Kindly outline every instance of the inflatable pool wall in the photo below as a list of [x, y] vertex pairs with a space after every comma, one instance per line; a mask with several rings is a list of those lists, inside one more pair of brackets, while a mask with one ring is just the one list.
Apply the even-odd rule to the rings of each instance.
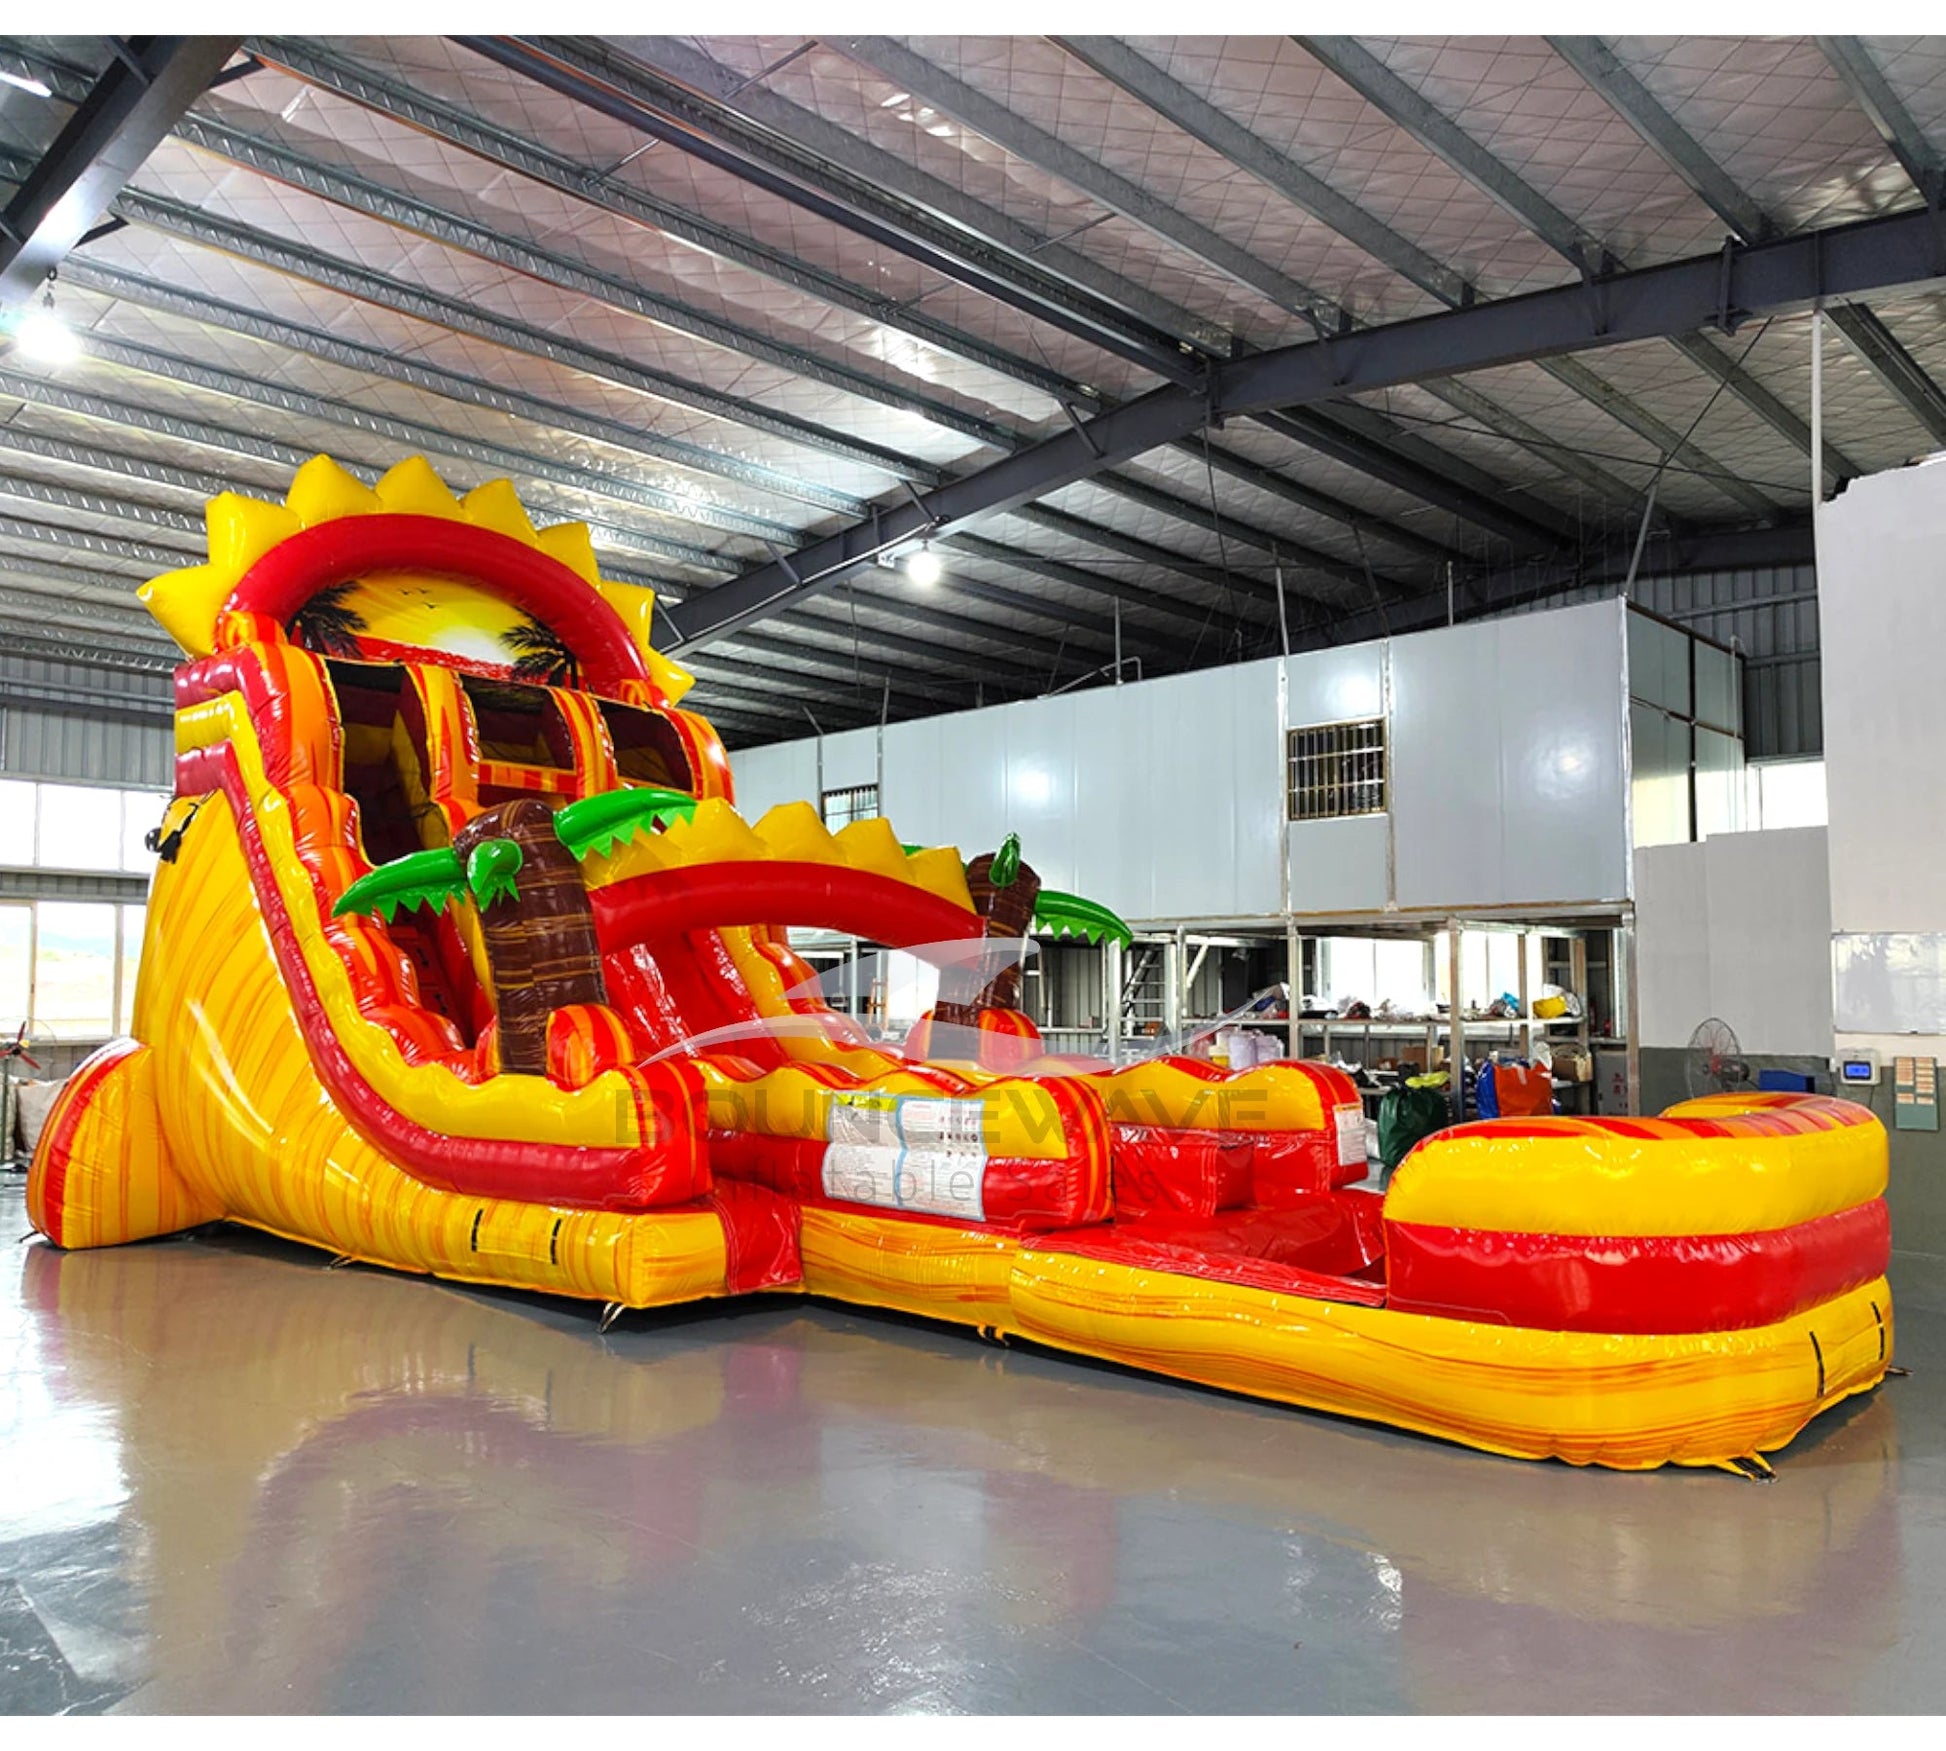
[[[176, 679], [176, 791], [162, 822], [131, 1036], [103, 1048], [67, 1084], [35, 1154], [28, 1195], [34, 1226], [63, 1249], [113, 1245], [228, 1219], [378, 1266], [639, 1308], [763, 1290], [800, 1291], [945, 1319], [1256, 1396], [1415, 1429], [1504, 1454], [1628, 1468], [1707, 1463], [1753, 1473], [1823, 1409], [1882, 1380], [1892, 1354], [1883, 1128], [1848, 1102], [1760, 1093], [1689, 1102], [1658, 1119], [1498, 1121], [1455, 1128], [1419, 1146], [1382, 1196], [1369, 1190], [1358, 1092], [1331, 1067], [1286, 1061], [1235, 1072], [1174, 1056], [1123, 1067], [1044, 1052], [1004, 949], [1030, 928], [1119, 936], [1127, 927], [1083, 898], [1046, 891], [1014, 842], [977, 857], [903, 844], [882, 818], [828, 831], [809, 802], [741, 817], [721, 740], [681, 703], [691, 679], [651, 645], [652, 592], [601, 578], [582, 525], [534, 529], [505, 481], [456, 497], [415, 457], [368, 488], [322, 456], [300, 469], [282, 506], [225, 493], [209, 505], [209, 563], [146, 585], [143, 600], [187, 653]], [[940, 963], [941, 1000], [901, 1052], [827, 1006], [787, 927], [827, 927]]]

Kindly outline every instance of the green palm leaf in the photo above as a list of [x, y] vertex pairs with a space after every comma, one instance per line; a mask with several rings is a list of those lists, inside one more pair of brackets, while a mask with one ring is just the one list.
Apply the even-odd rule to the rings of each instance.
[[466, 873], [457, 855], [449, 847], [414, 853], [382, 865], [350, 885], [332, 909], [334, 917], [354, 913], [370, 916], [375, 913], [390, 923], [402, 907], [409, 910], [425, 905], [437, 914], [450, 899], [466, 890]]
[[618, 843], [660, 822], [693, 816], [697, 800], [688, 793], [667, 788], [644, 786], [614, 789], [576, 801], [558, 811], [554, 819], [555, 834], [563, 846], [578, 859], [607, 854]]
[[1100, 904], [1070, 894], [1042, 888], [1037, 898], [1033, 922], [1036, 929], [1047, 931], [1057, 936], [1079, 936], [1092, 943], [1109, 938], [1128, 948], [1133, 942], [1132, 930], [1119, 916]]

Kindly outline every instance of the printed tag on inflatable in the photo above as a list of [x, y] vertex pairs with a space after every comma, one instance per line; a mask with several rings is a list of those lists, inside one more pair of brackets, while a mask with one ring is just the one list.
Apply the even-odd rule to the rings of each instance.
[[832, 1093], [827, 1122], [827, 1140], [833, 1143], [984, 1153], [984, 1107], [982, 1101], [866, 1092], [846, 1091]]
[[900, 1095], [838, 1091], [831, 1096], [827, 1120], [827, 1140], [833, 1144], [899, 1148], [902, 1142], [899, 1127]]
[[1343, 1167], [1364, 1166], [1367, 1160], [1366, 1129], [1362, 1106], [1347, 1104], [1335, 1108], [1338, 1164]]
[[826, 1196], [846, 1201], [926, 1214], [957, 1217], [977, 1223], [984, 1220], [983, 1201], [984, 1157], [960, 1151], [922, 1150], [835, 1142], [826, 1148], [821, 1179]]

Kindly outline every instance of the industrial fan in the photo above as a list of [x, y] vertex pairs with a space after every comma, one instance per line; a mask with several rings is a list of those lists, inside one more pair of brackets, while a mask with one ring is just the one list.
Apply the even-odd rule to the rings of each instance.
[[1719, 1018], [1711, 1017], [1700, 1023], [1693, 1033], [1687, 1047], [1686, 1076], [1688, 1094], [1692, 1098], [1731, 1091], [1748, 1085], [1752, 1079], [1749, 1065], [1743, 1056], [1735, 1031]]

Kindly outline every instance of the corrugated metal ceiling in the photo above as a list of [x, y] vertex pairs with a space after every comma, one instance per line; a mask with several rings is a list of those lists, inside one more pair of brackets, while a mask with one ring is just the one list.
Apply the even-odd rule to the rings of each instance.
[[[587, 519], [605, 565], [682, 598], [1030, 442], [1161, 381], [1145, 365], [445, 39], [253, 40], [261, 67], [205, 94], [116, 205], [127, 226], [74, 252], [55, 295], [91, 350], [57, 370], [0, 345], [0, 574], [0, 622], [29, 627], [51, 571], [118, 584], [193, 541], [196, 499], [209, 480], [273, 492], [295, 457], [326, 449], [368, 474], [422, 446], [459, 488], [505, 473], [546, 516]], [[1918, 205], [1922, 196], [1816, 38], [1611, 38], [1592, 47], [1621, 72], [1612, 86], [1587, 72], [1590, 38], [822, 38], [568, 38], [559, 49], [625, 92], [689, 104], [742, 153], [909, 234], [951, 242], [998, 276], [1154, 334], [1261, 349], [1307, 339], [1317, 322], [1380, 323], [1572, 281], [1581, 239], [1639, 267], [1717, 248], [1730, 198], [1782, 232]], [[806, 704], [827, 725], [900, 716], [1067, 684], [1123, 645], [1151, 673], [1275, 649], [1279, 567], [1294, 628], [1320, 638], [1350, 611], [1443, 595], [1448, 579], [1625, 543], [1646, 506], [1677, 532], [1801, 520], [1809, 500], [1807, 318], [1708, 339], [1716, 364], [1670, 341], [1609, 348], [1566, 366], [1515, 364], [1321, 407], [1279, 431], [1248, 422], [1004, 513], [947, 547], [950, 579], [928, 593], [881, 569], [701, 653], [699, 701], [737, 742], [794, 732]], [[1923, 386], [1946, 368], [1938, 295], [1914, 291], [1873, 305], [1912, 370], [1893, 373], [1833, 329], [1825, 353], [1825, 435], [1849, 468], [1886, 467], [1933, 446]], [[110, 56], [104, 38], [0, 37], [0, 63], [47, 81], [52, 98], [0, 85], [0, 190], [23, 175]], [[1946, 132], [1946, 50], [1939, 39], [1879, 36], [1854, 43], [1909, 112], [1922, 155]], [[132, 610], [113, 635], [156, 643]]]

